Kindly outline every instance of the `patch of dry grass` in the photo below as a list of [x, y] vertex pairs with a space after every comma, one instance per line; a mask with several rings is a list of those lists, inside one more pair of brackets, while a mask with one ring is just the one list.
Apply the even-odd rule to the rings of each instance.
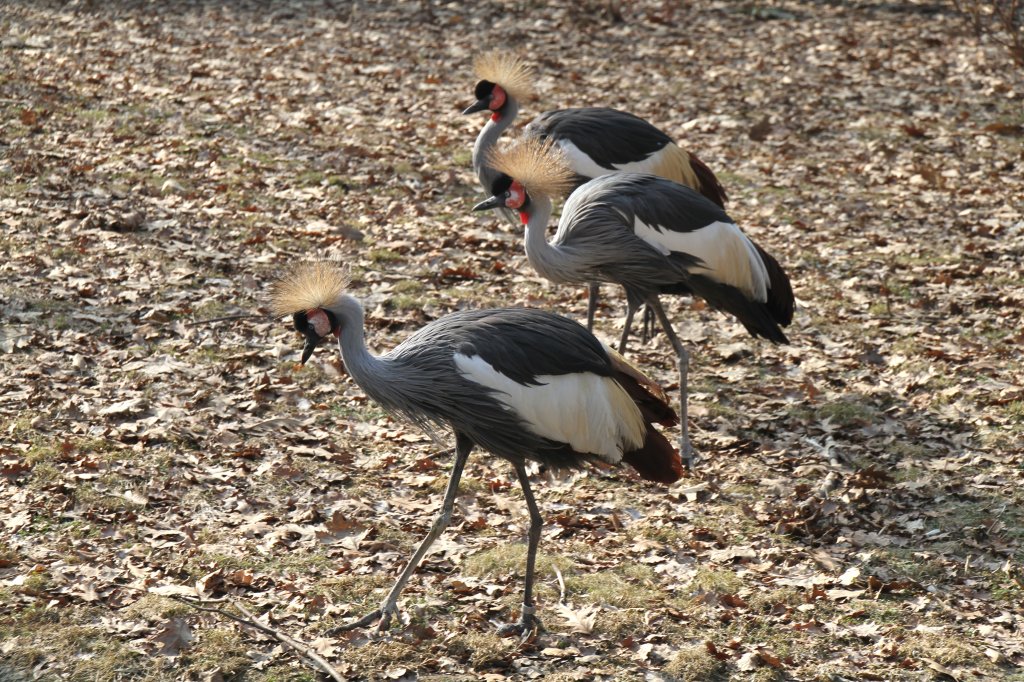
[[691, 645], [683, 648], [673, 656], [664, 668], [664, 672], [681, 682], [703, 680], [711, 682], [728, 679], [728, 667], [725, 662], [719, 660], [709, 653], [706, 646], [700, 645]]

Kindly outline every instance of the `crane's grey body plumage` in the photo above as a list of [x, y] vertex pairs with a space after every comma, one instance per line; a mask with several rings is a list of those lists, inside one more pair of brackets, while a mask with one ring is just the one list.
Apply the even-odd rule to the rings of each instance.
[[[595, 178], [573, 192], [563, 208], [557, 231], [550, 243], [540, 227], [541, 219], [527, 226], [526, 251], [531, 263], [540, 274], [556, 282], [571, 283], [607, 282], [621, 284], [631, 304], [638, 305], [661, 293], [700, 295], [714, 307], [735, 315], [753, 335], [784, 343], [786, 339], [778, 325], [790, 323], [792, 315], [792, 293], [788, 280], [775, 260], [751, 242], [768, 277], [766, 300], [755, 300], [734, 286], [716, 279], [716, 272], [703, 272], [703, 260], [695, 253], [661, 250], [638, 236], [635, 229], [638, 221], [660, 232], [695, 233], [714, 224], [734, 225], [725, 211], [692, 189], [658, 177], [644, 174], [621, 173]], [[539, 215], [550, 211], [543, 198], [533, 197], [534, 209]]]
[[575, 322], [553, 314], [531, 309], [506, 309], [456, 312], [417, 331], [392, 351], [377, 358], [368, 352], [362, 337], [362, 309], [357, 300], [347, 296], [333, 309], [342, 322], [339, 344], [347, 370], [368, 396], [387, 410], [400, 415], [428, 431], [434, 427], [447, 427], [485, 449], [514, 463], [532, 459], [560, 468], [576, 468], [586, 460], [601, 459], [593, 453], [579, 453], [567, 444], [538, 435], [495, 396], [493, 391], [465, 377], [456, 365], [455, 355], [478, 356], [499, 372], [521, 385], [536, 385], [540, 376], [589, 372], [606, 378], [613, 372], [606, 352], [599, 342]]
[[567, 201], [566, 208], [591, 206], [599, 203], [608, 205], [626, 215], [636, 215], [646, 223], [668, 226], [677, 231], [695, 231], [715, 222], [734, 222], [724, 210], [692, 189], [650, 174], [634, 173], [622, 173], [612, 176], [603, 176], [594, 179]]
[[[553, 282], [569, 284], [580, 284], [592, 282], [606, 282], [622, 284], [630, 292], [655, 294], [662, 283], [678, 282], [686, 276], [686, 270], [650, 246], [637, 240], [631, 230], [625, 229], [624, 218], [610, 204], [584, 206], [571, 214], [563, 210], [563, 218], [555, 235], [549, 243], [541, 220], [528, 224], [526, 229], [525, 248], [529, 262], [539, 274]], [[550, 213], [550, 201], [545, 198], [532, 198], [533, 209], [539, 214]], [[570, 222], [570, 218], [582, 218], [586, 222]], [[628, 274], [628, 286], [619, 273]], [[565, 209], [572, 208], [567, 202]]]

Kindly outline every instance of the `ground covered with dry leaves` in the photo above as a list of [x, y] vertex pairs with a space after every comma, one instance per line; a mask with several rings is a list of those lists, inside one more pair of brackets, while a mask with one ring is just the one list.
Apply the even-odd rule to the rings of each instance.
[[[0, 367], [0, 677], [4, 680], [315, 680], [327, 675], [288, 645], [225, 614], [253, 621], [305, 643], [344, 679], [759, 680], [1024, 679], [1024, 526], [1022, 308], [1024, 304], [1024, 81], [1003, 49], [971, 35], [961, 17], [940, 2], [623, 2], [621, 23], [582, 4], [533, 2], [405, 3], [24, 2], [0, 6]], [[691, 351], [691, 423], [701, 461], [693, 474], [667, 489], [625, 472], [536, 473], [536, 489], [545, 518], [538, 597], [544, 631], [524, 641], [496, 637], [496, 624], [518, 617], [527, 515], [510, 466], [478, 453], [470, 459], [453, 523], [402, 596], [402, 618], [387, 635], [324, 633], [375, 606], [430, 523], [446, 479], [451, 454], [369, 403], [327, 347], [302, 371], [294, 366], [302, 341], [267, 308], [268, 285], [301, 258], [329, 256], [352, 266], [354, 291], [367, 305], [370, 344], [384, 351], [424, 324], [452, 310], [502, 304], [539, 305], [582, 320], [585, 292], [539, 280], [525, 261], [519, 232], [468, 209], [483, 197], [469, 168], [470, 147], [483, 119], [458, 113], [473, 101], [471, 59], [478, 50], [508, 46], [521, 50], [538, 69], [538, 94], [523, 113], [576, 105], [607, 104], [643, 115], [699, 154], [727, 185], [732, 217], [785, 265], [800, 305], [785, 348], [752, 341], [738, 324], [696, 302], [675, 298], [668, 306]], [[669, 387], [675, 378], [671, 349], [661, 335], [629, 355]], [[609, 289], [596, 332], [613, 341], [622, 327], [623, 301]], [[213, 600], [202, 611], [177, 597]]]

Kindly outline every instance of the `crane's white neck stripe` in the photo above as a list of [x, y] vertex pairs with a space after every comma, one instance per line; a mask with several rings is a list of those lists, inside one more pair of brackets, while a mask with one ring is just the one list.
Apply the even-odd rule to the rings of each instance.
[[595, 455], [603, 460], [614, 464], [621, 461], [623, 451], [639, 448], [644, 442], [646, 428], [639, 410], [622, 388], [612, 379], [587, 372], [558, 375], [544, 375], [536, 377], [540, 385], [524, 386], [501, 373], [479, 356], [471, 356], [457, 353], [453, 356], [456, 367], [466, 379], [497, 391], [494, 397], [520, 418], [527, 427], [537, 435], [568, 445], [578, 452]]
[[672, 253], [685, 253], [700, 259], [704, 265], [689, 268], [696, 274], [703, 274], [716, 281], [736, 287], [756, 301], [766, 302], [770, 284], [767, 269], [754, 245], [733, 222], [716, 221], [696, 230], [686, 232], [649, 226], [637, 218], [633, 221], [635, 234], [665, 255]]

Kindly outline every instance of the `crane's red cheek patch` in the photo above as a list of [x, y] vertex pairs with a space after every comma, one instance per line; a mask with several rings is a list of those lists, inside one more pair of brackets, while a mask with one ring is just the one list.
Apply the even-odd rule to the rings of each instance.
[[495, 85], [493, 89], [489, 103], [489, 107], [491, 110], [496, 112], [503, 107], [507, 99], [505, 91], [499, 86]]
[[518, 209], [524, 204], [526, 196], [523, 187], [517, 182], [513, 182], [508, 191], [508, 195], [505, 201], [506, 208]]

